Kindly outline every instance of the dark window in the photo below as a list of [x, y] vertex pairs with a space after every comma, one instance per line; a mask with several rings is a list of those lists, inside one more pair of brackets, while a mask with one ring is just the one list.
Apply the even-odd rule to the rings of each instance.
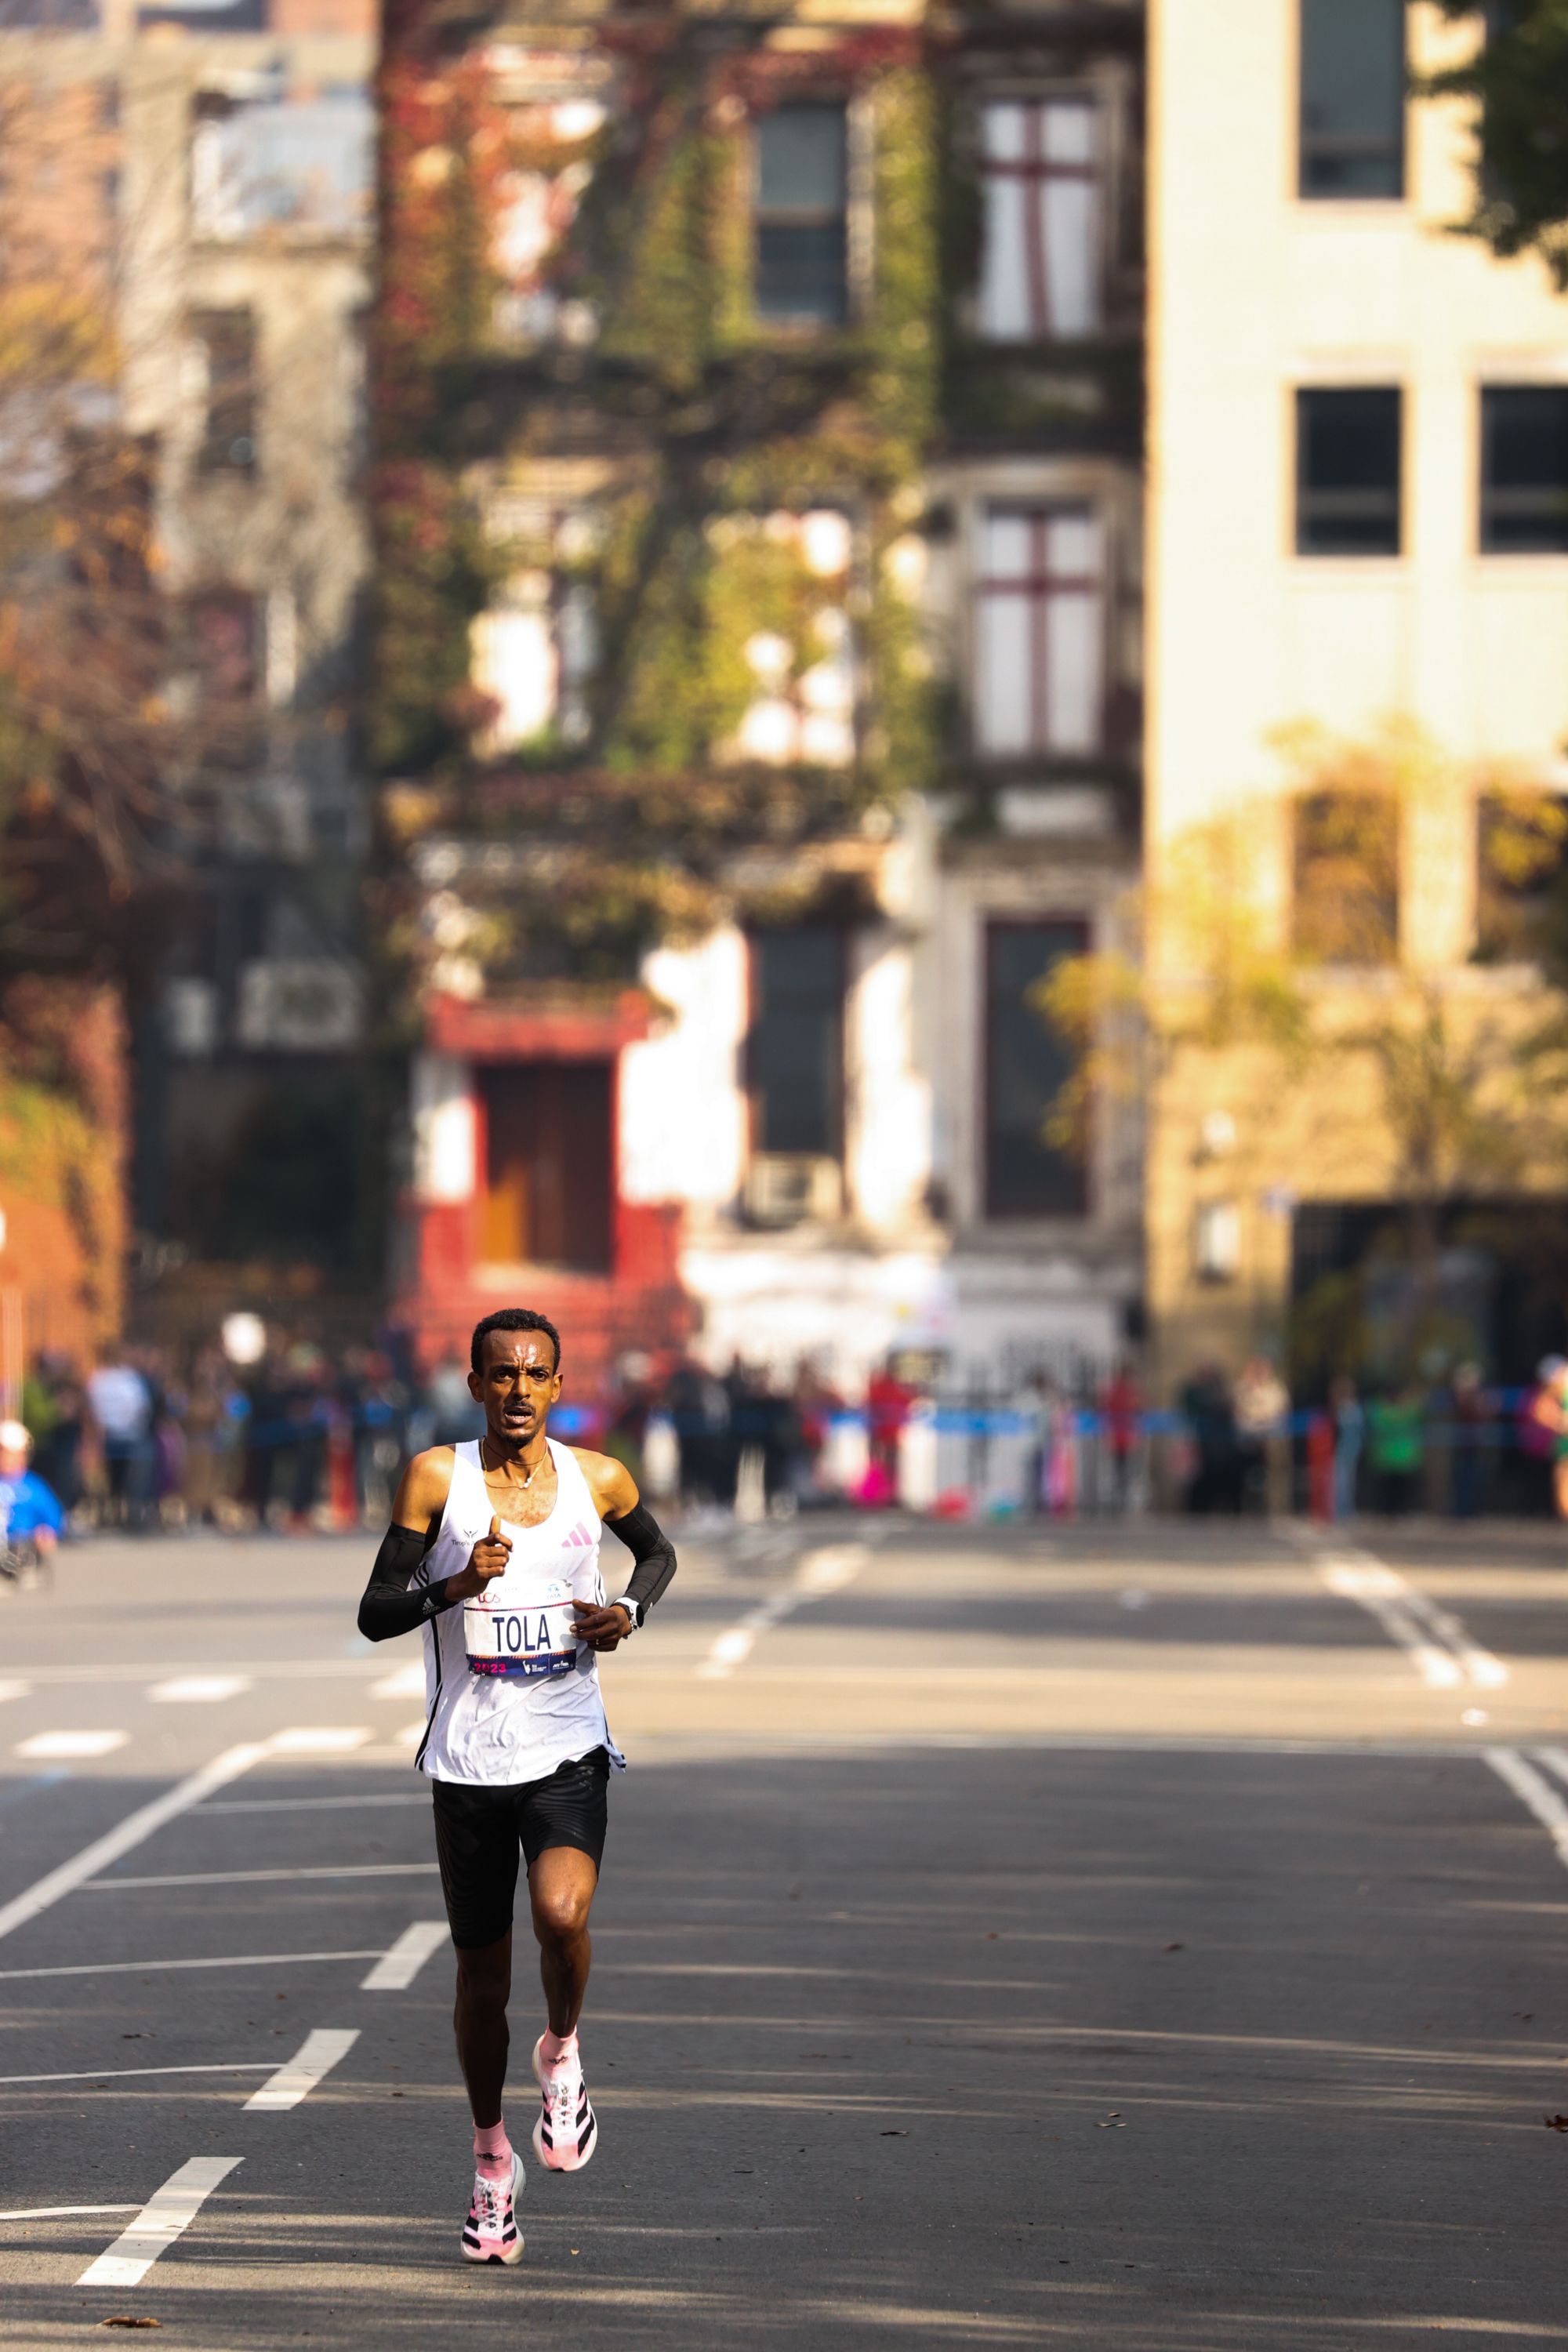
[[1300, 188], [1302, 197], [1360, 200], [1397, 199], [1404, 194], [1404, 131], [1406, 82], [1405, 0], [1300, 0]]
[[485, 1136], [485, 1187], [480, 1207], [480, 1256], [486, 1263], [549, 1265], [586, 1272], [608, 1272], [612, 1262], [612, 1073], [608, 1063], [545, 1062], [487, 1066], [479, 1073]]
[[1487, 387], [1482, 394], [1482, 460], [1480, 544], [1483, 552], [1568, 552], [1568, 387]]
[[847, 117], [842, 105], [788, 105], [759, 119], [756, 134], [755, 299], [758, 315], [766, 320], [823, 325], [842, 324], [847, 313]]
[[1088, 933], [1081, 922], [1061, 921], [992, 922], [985, 936], [985, 1066], [984, 1182], [985, 1213], [991, 1220], [1083, 1215], [1087, 1200], [1084, 1168], [1047, 1139], [1046, 1129], [1054, 1101], [1073, 1070], [1070, 1051], [1037, 1001], [1037, 987], [1064, 959], [1084, 952]]
[[252, 472], [258, 462], [255, 324], [251, 311], [245, 309], [196, 312], [190, 324], [205, 355], [206, 382], [205, 423], [197, 462], [202, 472]]
[[1297, 394], [1297, 551], [1303, 555], [1396, 556], [1401, 551], [1401, 394], [1396, 388], [1304, 388]]
[[1489, 963], [1534, 959], [1541, 953], [1551, 918], [1561, 913], [1564, 882], [1568, 873], [1568, 810], [1562, 800], [1549, 793], [1517, 790], [1485, 793], [1478, 800], [1476, 961]]
[[758, 933], [752, 940], [751, 956], [752, 1019], [748, 1042], [747, 1070], [752, 1118], [752, 1148], [759, 1152], [837, 1156], [841, 1149], [844, 1043], [844, 938], [838, 929], [819, 926]]
[[1397, 957], [1399, 913], [1399, 822], [1397, 803], [1391, 794], [1345, 790], [1303, 795], [1294, 805], [1294, 941], [1299, 953], [1311, 961], [1339, 965], [1378, 966], [1392, 963]]

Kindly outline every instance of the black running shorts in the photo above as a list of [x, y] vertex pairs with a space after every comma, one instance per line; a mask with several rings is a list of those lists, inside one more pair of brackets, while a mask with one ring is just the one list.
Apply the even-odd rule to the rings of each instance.
[[521, 1849], [529, 1868], [548, 1847], [574, 1847], [600, 1864], [606, 1833], [609, 1758], [602, 1747], [583, 1759], [564, 1763], [547, 1778], [530, 1783], [490, 1787], [437, 1781], [432, 1783], [438, 1864], [453, 1944], [459, 1949], [474, 1949], [500, 1940], [511, 1927]]

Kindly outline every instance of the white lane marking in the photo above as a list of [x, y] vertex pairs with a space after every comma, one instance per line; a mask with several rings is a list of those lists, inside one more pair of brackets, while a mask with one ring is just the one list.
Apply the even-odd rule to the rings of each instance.
[[0, 2210], [0, 2222], [28, 2220], [107, 2213], [137, 2212], [141, 2208], [128, 2202], [75, 2205], [59, 2205]]
[[437, 1863], [414, 1862], [375, 1864], [317, 1865], [229, 1872], [97, 1878], [86, 1883], [81, 1891], [114, 1891], [203, 1885], [305, 1880], [330, 1880], [408, 1874], [436, 1874], [439, 1870]]
[[274, 1798], [211, 1802], [200, 1809], [204, 1817], [208, 1815], [330, 1810], [417, 1806], [428, 1813], [431, 1801], [426, 1797], [408, 1794], [353, 1794], [311, 1798]]
[[158, 2075], [250, 2072], [267, 2072], [271, 2061], [252, 2062], [223, 2062], [150, 2067], [79, 2070], [72, 2072], [0, 2076], [0, 2084], [16, 2085], [71, 2081], [101, 2081]]
[[1568, 1801], [1544, 1775], [1514, 1748], [1494, 1748], [1484, 1750], [1487, 1762], [1514, 1792], [1551, 1835], [1559, 1859], [1568, 1866]]
[[871, 1557], [869, 1545], [858, 1542], [815, 1549], [803, 1558], [790, 1584], [758, 1605], [716, 1639], [697, 1669], [699, 1679], [725, 1678], [748, 1657], [760, 1636], [813, 1598], [845, 1586], [862, 1570]]
[[0, 1703], [23, 1698], [29, 1694], [30, 1685], [24, 1680], [0, 1678]]
[[445, 1920], [413, 1923], [377, 1960], [363, 1981], [360, 1990], [403, 1990], [410, 1986], [429, 1958], [447, 1940], [448, 1927]]
[[39, 1915], [62, 1897], [144, 1841], [153, 1832], [250, 1769], [268, 1752], [261, 1743], [247, 1743], [226, 1749], [199, 1769], [130, 1815], [118, 1825], [45, 1876], [0, 1909], [0, 1938]]
[[1548, 1745], [1535, 1748], [1531, 1752], [1536, 1762], [1544, 1766], [1562, 1780], [1568, 1781], [1568, 1750], [1559, 1746]]
[[345, 1754], [364, 1745], [374, 1737], [370, 1727], [290, 1727], [273, 1735], [268, 1744], [273, 1753], [287, 1755]]
[[281, 2111], [297, 2106], [343, 2057], [359, 2038], [359, 2029], [312, 2029], [294, 2057], [282, 2066], [245, 2102], [244, 2112]]
[[244, 2160], [239, 2158], [209, 2157], [190, 2158], [154, 2194], [119, 2239], [82, 2273], [76, 2283], [79, 2286], [98, 2285], [121, 2287], [137, 2284], [148, 2270], [186, 2230], [209, 2194]]
[[147, 1696], [154, 1702], [176, 1704], [220, 1703], [242, 1696], [253, 1686], [248, 1677], [231, 1675], [187, 1675], [159, 1683], [149, 1689]]
[[196, 1969], [358, 1961], [380, 1957], [374, 1948], [212, 1957], [198, 1958], [158, 1958], [135, 1961], [83, 1963], [27, 1969], [0, 1970], [0, 1981]]
[[1367, 1608], [1394, 1641], [1408, 1651], [1423, 1678], [1435, 1687], [1451, 1688], [1467, 1679], [1473, 1686], [1495, 1690], [1509, 1682], [1509, 1669], [1501, 1661], [1475, 1642], [1460, 1621], [1387, 1565], [1366, 1555], [1320, 1555], [1316, 1567], [1328, 1589]]
[[396, 1699], [424, 1696], [426, 1685], [426, 1671], [422, 1656], [383, 1676], [372, 1685], [370, 1696], [379, 1699]]
[[394, 1742], [408, 1746], [416, 1746], [423, 1736], [426, 1727], [426, 1718], [421, 1717], [413, 1719], [399, 1728], [393, 1736]]
[[122, 1730], [85, 1729], [37, 1733], [16, 1744], [15, 1754], [33, 1760], [56, 1760], [70, 1759], [89, 1759], [106, 1755], [127, 1744], [129, 1735]]

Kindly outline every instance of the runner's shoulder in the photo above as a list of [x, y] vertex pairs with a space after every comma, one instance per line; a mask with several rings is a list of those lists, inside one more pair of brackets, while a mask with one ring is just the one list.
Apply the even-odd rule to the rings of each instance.
[[637, 1486], [626, 1465], [616, 1458], [586, 1448], [569, 1447], [587, 1483], [602, 1518], [620, 1517], [636, 1507], [638, 1499]]

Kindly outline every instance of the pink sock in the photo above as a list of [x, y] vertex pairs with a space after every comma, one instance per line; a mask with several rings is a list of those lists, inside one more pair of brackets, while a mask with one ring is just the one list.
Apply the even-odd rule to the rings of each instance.
[[541, 2054], [542, 2067], [546, 2071], [552, 2071], [564, 2061], [575, 2057], [578, 2046], [576, 2031], [563, 2036], [558, 2036], [547, 2029], [542, 2039]]
[[492, 2180], [510, 2179], [513, 2162], [513, 2155], [502, 2119], [495, 2126], [474, 2126], [473, 2143], [477, 2169], [483, 2178]]

